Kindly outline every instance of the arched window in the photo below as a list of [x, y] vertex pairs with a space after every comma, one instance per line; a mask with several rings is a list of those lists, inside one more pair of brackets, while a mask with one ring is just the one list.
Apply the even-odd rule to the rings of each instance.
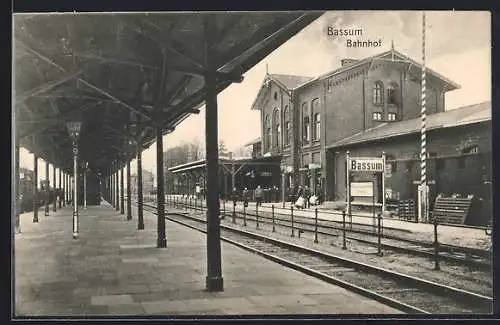
[[395, 83], [390, 83], [387, 88], [387, 98], [388, 104], [395, 105], [397, 105], [399, 101], [398, 100], [398, 85]]
[[281, 147], [281, 128], [280, 124], [277, 124], [276, 128], [277, 140], [277, 148], [280, 149]]
[[320, 115], [319, 113], [315, 113], [314, 118], [314, 140], [320, 140], [321, 134], [321, 126]]
[[284, 137], [284, 145], [286, 146], [290, 144], [290, 122], [289, 109], [287, 104], [284, 109], [284, 122], [285, 127], [284, 132], [285, 132]]
[[303, 141], [304, 143], [308, 143], [310, 140], [310, 123], [309, 112], [309, 108], [307, 103], [303, 103], [302, 106], [303, 127]]
[[269, 117], [267, 114], [265, 118], [264, 130], [265, 134], [264, 135], [264, 139], [263, 143], [264, 147], [264, 151], [269, 151], [271, 143], [271, 128], [270, 124]]
[[280, 116], [279, 111], [278, 109], [274, 109], [273, 114], [273, 147], [275, 148], [279, 148], [280, 146], [280, 137], [281, 133], [280, 124]]
[[290, 122], [288, 121], [286, 122], [285, 123], [285, 137], [284, 142], [285, 140], [285, 145], [289, 145], [290, 143]]
[[383, 97], [384, 87], [382, 82], [380, 81], [376, 81], [374, 85], [373, 92], [373, 103], [378, 105], [382, 105], [383, 103]]
[[318, 97], [312, 101], [313, 126], [313, 137], [314, 141], [320, 140], [321, 129], [320, 124], [319, 102], [319, 101]]

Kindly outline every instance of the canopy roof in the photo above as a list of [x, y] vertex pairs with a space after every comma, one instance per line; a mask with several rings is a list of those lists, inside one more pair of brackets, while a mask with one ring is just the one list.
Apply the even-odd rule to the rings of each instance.
[[[122, 161], [135, 156], [134, 141], [140, 142], [143, 149], [155, 141], [155, 126], [160, 124], [163, 134], [170, 132], [190, 114], [197, 112], [204, 102], [205, 90], [205, 76], [208, 71], [216, 71], [216, 89], [218, 93], [234, 82], [241, 82], [242, 75], [271, 52], [321, 15], [323, 12], [186, 13], [16, 14], [13, 20], [13, 78], [14, 128], [20, 140], [20, 145], [44, 159], [67, 171], [71, 171], [72, 144], [65, 122], [76, 120], [83, 122], [79, 143], [81, 159], [88, 162], [89, 168], [103, 174], [113, 161], [120, 157]], [[207, 52], [211, 63], [207, 63]]]

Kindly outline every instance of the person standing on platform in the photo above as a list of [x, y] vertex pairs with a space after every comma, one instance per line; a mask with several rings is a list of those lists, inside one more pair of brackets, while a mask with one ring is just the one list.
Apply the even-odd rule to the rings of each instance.
[[292, 185], [288, 190], [288, 198], [290, 202], [291, 206], [293, 206], [295, 202], [295, 189]]
[[302, 186], [299, 185], [297, 189], [297, 191], [295, 197], [296, 200], [300, 198], [303, 194], [303, 190]]
[[257, 206], [261, 206], [264, 194], [262, 189], [260, 185], [258, 185], [255, 191], [255, 195], [256, 203]]
[[246, 207], [248, 207], [248, 202], [249, 192], [247, 188], [245, 187], [243, 191], [242, 196], [245, 208]]
[[239, 195], [238, 194], [237, 188], [235, 187], [234, 186], [232, 190], [231, 197], [233, 202], [233, 206], [236, 206], [238, 199]]
[[323, 200], [323, 195], [321, 185], [318, 184], [316, 188], [315, 194], [317, 197], [318, 198], [317, 203], [318, 205], [322, 204]]
[[310, 201], [309, 201], [311, 196], [311, 192], [308, 186], [306, 185], [304, 189], [304, 194], [303, 194], [305, 201], [305, 208], [309, 208], [310, 206]]
[[195, 191], [197, 199], [200, 200], [201, 198], [201, 188], [199, 184], [197, 184], [195, 188]]

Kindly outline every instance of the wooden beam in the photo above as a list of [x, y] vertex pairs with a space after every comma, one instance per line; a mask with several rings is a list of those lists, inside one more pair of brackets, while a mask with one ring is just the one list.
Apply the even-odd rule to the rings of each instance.
[[[228, 20], [230, 20], [224, 24], [221, 29], [218, 30], [214, 33], [213, 40], [212, 44], [217, 44], [223, 41], [227, 35], [233, 31], [236, 26], [240, 23], [242, 19], [247, 14], [231, 13], [232, 14], [223, 13], [223, 19]], [[235, 17], [230, 17], [233, 15], [238, 15]]]
[[99, 104], [100, 104], [100, 101], [96, 102], [87, 103], [81, 106], [79, 106], [71, 110], [59, 117], [59, 118], [39, 126], [37, 126], [25, 132], [20, 135], [21, 138], [38, 134], [43, 131], [61, 123], [66, 121], [75, 113], [82, 113], [88, 110], [93, 108]]
[[[191, 63], [196, 67], [203, 69], [203, 65], [185, 53], [177, 49], [171, 45], [172, 39], [165, 36], [168, 34], [158, 26], [152, 22], [148, 20], [141, 20], [136, 27], [128, 26], [135, 32], [152, 40], [156, 43], [161, 47], [166, 49], [174, 53], [183, 58]], [[145, 27], [144, 24], [153, 27], [154, 31], [150, 28]], [[145, 33], [141, 30], [143, 29], [148, 31]]]
[[127, 140], [136, 141], [136, 139], [132, 136], [131, 136], [126, 133], [115, 128], [108, 124], [102, 124], [104, 128], [105, 128], [119, 135], [123, 138]]
[[16, 97], [15, 104], [21, 103], [29, 98], [43, 93], [48, 91], [53, 88], [70, 80], [75, 78], [84, 72], [84, 70], [77, 70], [79, 71], [67, 73], [59, 79], [50, 81], [40, 86], [25, 92]]
[[[117, 102], [131, 110], [136, 112], [140, 114], [149, 119], [152, 119], [151, 115], [146, 113], [131, 106], [122, 101], [121, 100], [105, 91], [81, 78], [77, 77], [78, 82], [79, 81], [88, 87], [104, 95], [105, 96], [117, 101]], [[42, 60], [48, 63], [63, 72], [67, 72], [64, 68], [53, 61], [49, 59], [38, 51], [33, 49], [19, 41], [15, 42], [18, 43], [28, 51], [34, 54]]]
[[[220, 64], [224, 64], [224, 68], [229, 68], [232, 73], [239, 74], [243, 74], [281, 45], [323, 14], [323, 12], [317, 11], [310, 13], [305, 13], [292, 20], [283, 27], [283, 21], [279, 24], [274, 23], [260, 31], [247, 41], [243, 41], [239, 44], [235, 46], [229, 51], [227, 55], [222, 56], [222, 60], [219, 60]], [[255, 49], [255, 46], [259, 48], [244, 62], [232, 62], [236, 59], [250, 49]]]

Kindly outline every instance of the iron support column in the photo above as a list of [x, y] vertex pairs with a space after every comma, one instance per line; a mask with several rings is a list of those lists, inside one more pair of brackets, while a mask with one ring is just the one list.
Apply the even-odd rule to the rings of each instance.
[[70, 172], [66, 173], [66, 181], [65, 194], [66, 196], [65, 205], [69, 205], [69, 198], [70, 188], [70, 184], [69, 177], [70, 177], [69, 173]]
[[52, 165], [53, 169], [53, 201], [54, 199], [53, 206], [53, 212], [56, 212], [57, 210], [57, 203], [56, 180], [56, 168], [54, 164]]
[[85, 165], [83, 172], [83, 204], [85, 210], [87, 207], [87, 169]]
[[49, 216], [49, 209], [50, 211], [49, 204], [50, 191], [49, 174], [49, 163], [46, 159], [45, 164], [45, 179], [46, 183], [45, 194], [45, 216]]
[[78, 146], [76, 140], [74, 140], [73, 147], [73, 173], [74, 171], [73, 180], [73, 238], [76, 239], [79, 237], [78, 228]]
[[115, 203], [116, 211], [119, 211], [120, 209], [120, 202], [119, 175], [119, 168], [120, 162], [118, 161], [116, 161], [115, 165], [116, 169], [115, 167], [116, 172], [115, 173]]
[[114, 162], [111, 163], [109, 178], [109, 183], [110, 187], [109, 189], [110, 201], [109, 201], [113, 208], [115, 207], [114, 198]]
[[123, 165], [121, 169], [120, 167], [120, 197], [121, 201], [120, 208], [120, 214], [125, 214], [124, 199], [124, 169]]
[[37, 223], [39, 222], [38, 215], [38, 186], [38, 157], [35, 152], [34, 157], [34, 161], [33, 190], [33, 223]]
[[68, 183], [68, 173], [67, 175], [65, 171], [64, 174], [64, 205], [65, 207], [68, 200], [68, 188], [69, 190]]
[[143, 208], [143, 200], [142, 167], [142, 147], [140, 143], [138, 144], [137, 155], [137, 181], [138, 203], [138, 227], [139, 231], [144, 229]]
[[60, 195], [59, 200], [59, 209], [63, 208], [62, 207], [62, 198], [63, 194], [62, 175], [62, 171], [60, 167], [59, 170], [59, 182], [58, 191], [59, 195], [58, 196]]
[[205, 20], [205, 54], [207, 73], [204, 77], [206, 93], [205, 101], [206, 107], [205, 127], [206, 143], [206, 170], [207, 176], [206, 180], [207, 210], [207, 267], [206, 288], [209, 291], [223, 291], [223, 282], [221, 264], [220, 223], [219, 215], [220, 211], [218, 176], [218, 123], [216, 79], [214, 65], [210, 45], [210, 40], [213, 28], [212, 21]]
[[20, 157], [19, 140], [17, 133], [16, 132], [15, 145], [15, 158], [14, 156], [15, 162], [15, 197], [13, 206], [15, 210], [14, 212], [15, 218], [15, 233], [21, 233], [20, 222], [20, 212], [22, 208], [22, 201], [20, 198], [20, 173], [19, 168], [20, 164], [19, 161]]
[[114, 162], [111, 162], [110, 173], [110, 202], [113, 208], [115, 207], [115, 201], [114, 203], [115, 198], [114, 193]]
[[131, 188], [130, 169], [130, 159], [128, 159], [127, 162], [127, 171], [126, 175], [127, 181], [127, 220], [132, 220], [131, 201]]
[[163, 248], [167, 247], [167, 243], [165, 227], [165, 210], [164, 181], [163, 158], [163, 137], [162, 132], [161, 123], [156, 124], [156, 133], [157, 155], [157, 165], [156, 163], [157, 171], [157, 205], [158, 209], [157, 220], [157, 248]]
[[65, 202], [67, 204], [69, 204], [69, 198], [71, 190], [70, 189], [70, 183], [69, 179], [70, 175], [67, 173], [65, 176], [66, 185], [65, 192], [66, 199]]

